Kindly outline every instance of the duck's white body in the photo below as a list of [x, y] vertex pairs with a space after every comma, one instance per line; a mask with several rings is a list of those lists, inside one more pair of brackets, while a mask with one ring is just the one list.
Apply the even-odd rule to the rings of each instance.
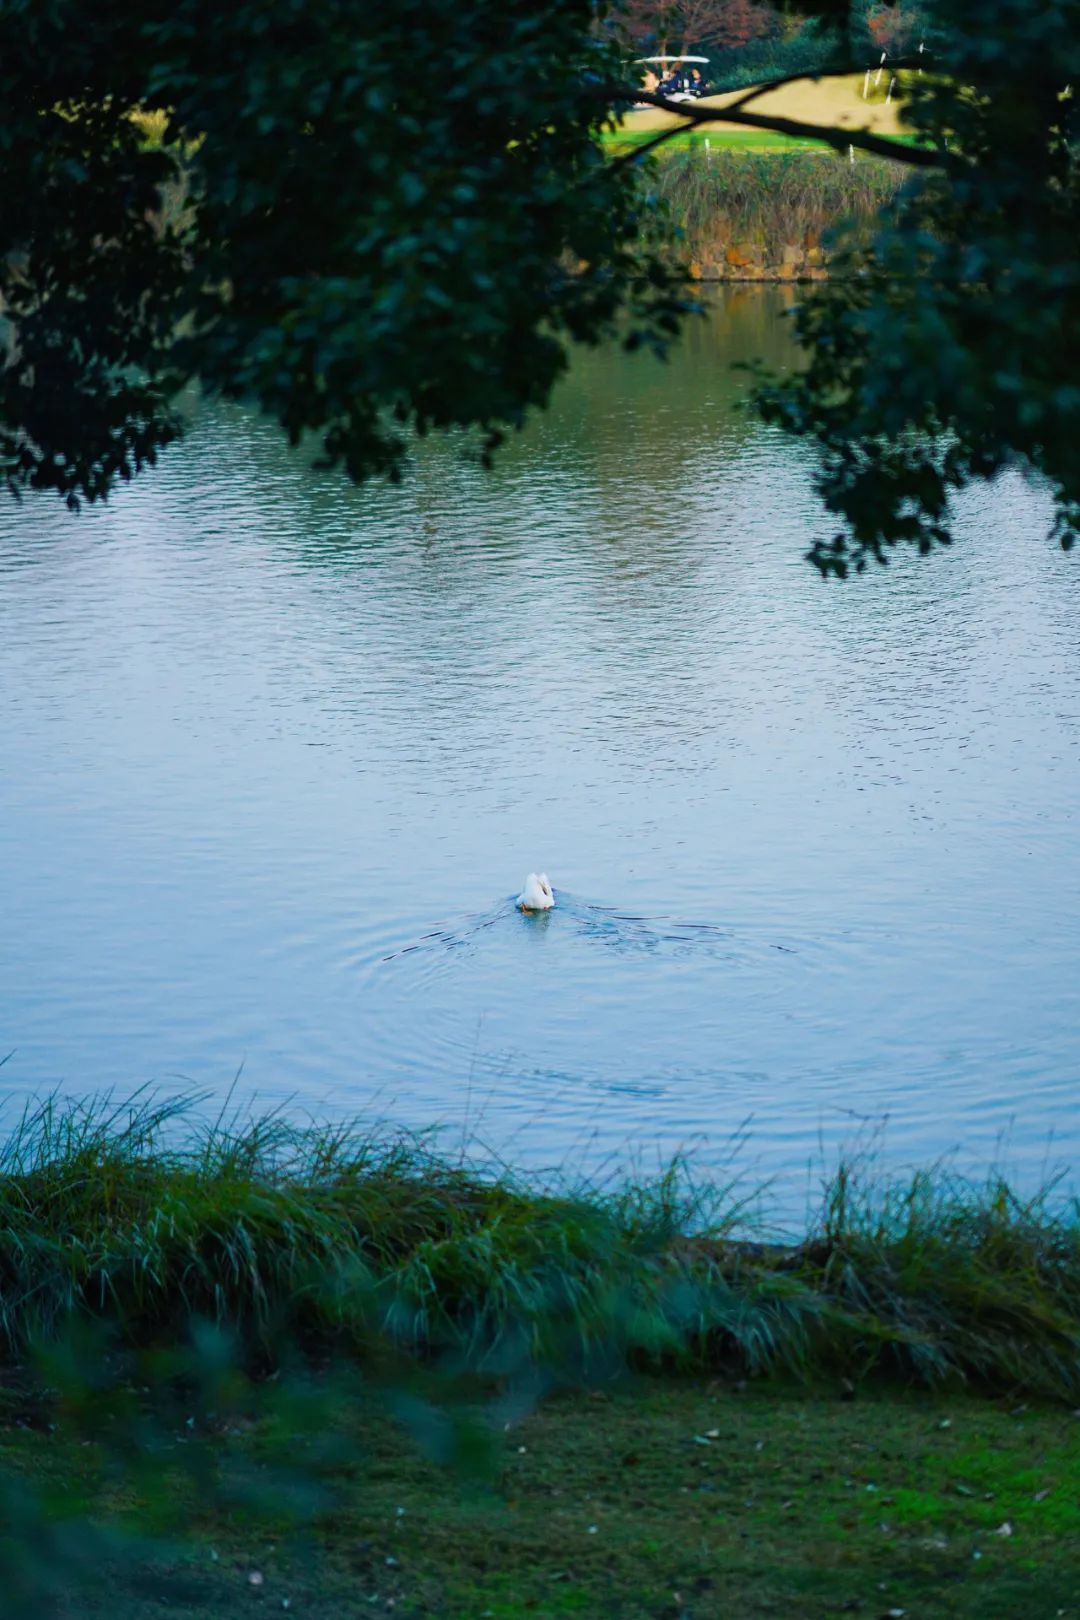
[[554, 907], [554, 900], [552, 888], [545, 874], [530, 873], [524, 882], [523, 889], [516, 902], [517, 906], [524, 911], [543, 911]]

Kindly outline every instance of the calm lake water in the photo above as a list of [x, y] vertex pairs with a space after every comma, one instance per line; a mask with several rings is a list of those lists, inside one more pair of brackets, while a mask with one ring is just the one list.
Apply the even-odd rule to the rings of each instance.
[[[884, 1156], [903, 1165], [958, 1148], [965, 1163], [1002, 1157], [1026, 1176], [1076, 1155], [1080, 850], [1074, 820], [1080, 776], [1080, 565], [1047, 543], [1048, 501], [1015, 476], [963, 500], [955, 550], [843, 586], [822, 584], [801, 555], [830, 525], [812, 491], [809, 453], [738, 411], [740, 358], [790, 359], [779, 291], [731, 291], [689, 336], [671, 367], [609, 351], [581, 357], [551, 407], [487, 475], [452, 446], [427, 446], [403, 489], [355, 491], [284, 448], [274, 427], [236, 409], [205, 408], [159, 470], [100, 510], [73, 516], [51, 499], [0, 507], [0, 869], [5, 935], [0, 967], [0, 1082], [8, 1114], [34, 1092], [198, 1086], [223, 1096], [242, 1064], [237, 1098], [323, 1115], [359, 1114], [468, 1137], [523, 1166], [597, 1168], [636, 1153], [649, 1165], [682, 1145], [718, 1167], [745, 1121], [744, 1171], [803, 1188], [808, 1163], [884, 1120]], [[528, 869], [547, 870], [559, 901], [553, 914], [524, 919], [511, 901]]]

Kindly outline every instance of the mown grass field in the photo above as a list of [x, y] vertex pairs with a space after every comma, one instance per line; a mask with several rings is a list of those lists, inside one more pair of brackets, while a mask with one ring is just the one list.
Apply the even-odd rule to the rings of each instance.
[[[804, 151], [821, 153], [831, 157], [833, 149], [813, 138], [792, 137], [766, 131], [718, 125], [707, 125], [673, 135], [665, 145], [665, 150], [694, 148], [702, 150]], [[614, 152], [625, 151], [644, 145], [658, 133], [656, 129], [628, 127], [624, 124], [616, 130], [604, 132], [603, 143]], [[900, 146], [914, 143], [915, 137], [902, 133], [891, 137]]]
[[[895, 92], [891, 102], [887, 101], [889, 77], [886, 73], [876, 87], [872, 73], [867, 98], [863, 99], [864, 75], [854, 75], [831, 79], [800, 79], [763, 94], [744, 110], [823, 126], [865, 130], [905, 143], [913, 138], [900, 121], [900, 102]], [[707, 139], [711, 149], [824, 149], [811, 138], [802, 139], [725, 123], [719, 117], [716, 122], [697, 127], [671, 139], [673, 146], [703, 144]], [[649, 106], [629, 109], [616, 128], [605, 133], [605, 143], [613, 149], [628, 149], [652, 139], [660, 130], [679, 127], [678, 116]], [[747, 95], [746, 89], [703, 98], [694, 107], [722, 110], [724, 106]]]
[[[854, 129], [867, 129], [876, 134], [894, 136], [901, 133], [899, 83], [888, 101], [889, 74], [885, 72], [877, 85], [872, 73], [866, 98], [863, 94], [865, 79], [861, 74], [824, 78], [808, 77], [791, 81], [757, 96], [743, 109], [766, 116], [790, 118], [805, 123]], [[629, 110], [622, 122], [632, 129], [650, 128], [654, 131], [679, 123], [678, 116], [661, 109], [644, 106]], [[745, 88], [705, 97], [692, 104], [698, 109], [715, 109], [718, 114], [730, 103], [743, 100], [752, 92]], [[718, 118], [716, 128], [724, 129], [722, 119]], [[734, 132], [739, 126], [727, 125]]]
[[[790, 150], [827, 151], [820, 142], [811, 139], [793, 138], [765, 131], [716, 126], [705, 126], [674, 135], [666, 145], [665, 150], [694, 148], [702, 150]], [[656, 128], [629, 126], [625, 123], [616, 130], [604, 132], [604, 144], [617, 152], [645, 145], [657, 132]]]
[[[900, 102], [896, 96], [887, 104], [888, 75], [875, 87], [872, 74], [867, 99], [863, 100], [863, 76], [816, 80], [808, 78], [792, 82], [757, 99], [748, 110], [826, 125], [864, 129], [905, 142], [913, 139], [899, 121]], [[675, 146], [703, 144], [707, 138], [711, 148], [781, 150], [798, 149], [823, 150], [819, 142], [717, 122], [672, 138]], [[679, 118], [660, 109], [645, 107], [627, 110], [616, 128], [603, 132], [603, 144], [613, 149], [629, 149], [650, 139], [662, 129], [679, 125]], [[148, 145], [160, 145], [167, 121], [165, 114], [159, 110], [132, 115]], [[702, 99], [696, 106], [719, 108], [748, 92], [744, 89]]]
[[[181, 1545], [171, 1525], [153, 1553], [112, 1565], [106, 1557], [83, 1597], [55, 1600], [57, 1617], [173, 1615], [178, 1620], [289, 1612], [322, 1620], [376, 1613], [427, 1620], [571, 1620], [741, 1620], [756, 1617], [908, 1616], [1043, 1620], [1080, 1613], [1080, 1417], [1016, 1402], [876, 1391], [845, 1402], [835, 1387], [812, 1395], [784, 1387], [646, 1380], [601, 1391], [554, 1396], [520, 1420], [488, 1410], [491, 1450], [475, 1452], [469, 1469], [427, 1461], [390, 1417], [343, 1406], [336, 1421], [343, 1455], [322, 1477], [323, 1501], [301, 1534], [289, 1520], [205, 1512], [191, 1480], [179, 1484], [172, 1506], [192, 1531]], [[33, 1487], [80, 1485], [86, 1496], [123, 1517], [138, 1505], [130, 1488], [112, 1486], [95, 1448], [57, 1433], [10, 1429], [0, 1434], [0, 1461]], [[221, 1449], [274, 1467], [273, 1436], [259, 1426], [220, 1441]], [[178, 1451], [188, 1438], [182, 1426], [172, 1440]]]

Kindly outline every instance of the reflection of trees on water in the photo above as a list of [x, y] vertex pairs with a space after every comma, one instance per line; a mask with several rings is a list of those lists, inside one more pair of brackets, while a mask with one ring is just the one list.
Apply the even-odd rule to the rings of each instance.
[[[635, 530], [674, 501], [688, 474], [701, 470], [689, 464], [696, 453], [727, 453], [761, 432], [753, 417], [734, 411], [748, 389], [747, 379], [732, 368], [756, 356], [783, 367], [792, 361], [790, 337], [778, 314], [791, 300], [792, 289], [750, 287], [719, 291], [702, 318], [691, 321], [672, 359], [664, 364], [647, 354], [627, 355], [616, 347], [578, 352], [548, 411], [534, 414], [524, 434], [507, 442], [490, 474], [476, 463], [476, 441], [463, 433], [419, 442], [403, 488], [352, 490], [340, 475], [312, 471], [309, 451], [288, 452], [275, 425], [236, 408], [209, 406], [196, 422], [193, 437], [200, 450], [212, 440], [219, 477], [240, 476], [270, 513], [282, 497], [303, 501], [307, 522], [291, 525], [281, 539], [314, 563], [324, 564], [374, 545], [384, 549], [403, 539], [436, 539], [470, 530], [474, 542], [506, 541], [505, 483], [512, 479], [514, 499], [546, 510], [551, 492], [598, 485], [604, 512], [628, 498], [634, 500]], [[487, 515], [498, 533], [476, 533]], [[557, 446], [558, 466], [546, 464]]]
[[408, 723], [409, 709], [426, 717], [422, 756], [459, 780], [516, 710], [507, 689], [516, 684], [534, 692], [544, 735], [579, 731], [583, 710], [596, 715], [585, 736], [603, 735], [604, 715], [618, 709], [638, 735], [661, 722], [669, 746], [685, 727], [701, 725], [695, 708], [716, 706], [701, 684], [716, 655], [707, 633], [718, 541], [709, 483], [764, 430], [731, 408], [747, 384], [729, 371], [732, 361], [759, 351], [768, 332], [775, 351], [786, 335], [775, 319], [778, 296], [755, 289], [745, 298], [730, 293], [689, 332], [679, 356], [665, 367], [650, 356], [611, 350], [583, 356], [547, 411], [485, 471], [450, 440], [423, 443], [403, 487], [354, 489], [338, 476], [313, 472], [301, 453], [286, 450], [274, 425], [232, 407], [208, 406], [195, 421], [190, 441], [139, 494], [139, 524], [182, 546], [221, 546], [233, 566], [250, 565], [288, 578], [289, 607], [279, 644], [264, 650], [284, 690], [311, 686], [311, 698], [379, 734]]
[[[812, 494], [809, 451], [765, 428], [739, 406], [749, 386], [737, 363], [759, 357], [779, 368], [795, 360], [783, 311], [796, 290], [749, 287], [722, 291], [667, 364], [612, 348], [579, 355], [551, 404], [486, 472], [454, 440], [425, 441], [402, 487], [353, 489], [340, 475], [313, 471], [307, 451], [289, 451], [274, 424], [234, 407], [207, 405], [195, 414], [189, 443], [168, 453], [160, 470], [93, 518], [95, 533], [132, 536], [131, 568], [158, 568], [161, 547], [196, 553], [222, 584], [211, 611], [228, 625], [231, 576], [244, 613], [255, 575], [273, 632], [261, 652], [282, 694], [387, 734], [412, 711], [425, 715], [428, 734], [418, 752], [458, 777], [516, 711], [511, 686], [533, 692], [545, 734], [563, 728], [591, 745], [623, 731], [664, 755], [707, 729], [772, 724], [778, 683], [804, 691], [809, 670], [823, 706], [877, 730], [923, 709], [938, 714], [941, 696], [964, 688], [986, 656], [987, 599], [1010, 577], [1007, 549], [991, 567], [972, 568], [958, 551], [831, 589], [818, 581], [801, 556], [826, 519]], [[1029, 526], [1033, 496], [1020, 484], [995, 491], [993, 521]], [[1046, 607], [1010, 601], [1006, 606], [1036, 635]], [[1060, 562], [1033, 547], [1024, 567], [1042, 572]], [[47, 526], [68, 534], [69, 516], [57, 510]]]
[[[776, 317], [786, 295], [774, 289], [728, 290], [689, 330], [676, 356], [668, 364], [613, 348], [579, 355], [547, 412], [536, 415], [523, 436], [507, 443], [491, 473], [477, 465], [463, 439], [431, 439], [420, 444], [402, 487], [353, 489], [341, 476], [312, 471], [308, 451], [288, 451], [275, 425], [231, 406], [209, 405], [195, 418], [189, 443], [169, 457], [154, 482], [138, 492], [166, 530], [200, 544], [256, 530], [266, 550], [303, 568], [330, 569], [345, 593], [377, 558], [381, 591], [404, 590], [413, 598], [471, 612], [506, 595], [520, 571], [553, 564], [563, 549], [579, 554], [582, 581], [609, 595], [608, 607], [632, 614], [640, 600], [654, 619], [663, 613], [663, 601], [641, 597], [649, 585], [683, 587], [705, 560], [712, 537], [693, 516], [712, 478], [762, 432], [751, 416], [733, 410], [748, 383], [731, 369], [735, 362], [762, 353], [780, 363], [790, 356], [786, 330]], [[557, 589], [544, 567], [543, 589]]]

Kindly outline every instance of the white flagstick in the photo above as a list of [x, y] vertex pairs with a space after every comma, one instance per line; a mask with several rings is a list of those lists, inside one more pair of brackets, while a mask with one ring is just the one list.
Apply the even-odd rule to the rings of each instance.
[[870, 77], [870, 69], [869, 66], [866, 70], [864, 81], [863, 96], [864, 101], [868, 98], [868, 93]]
[[883, 51], [880, 64], [875, 77], [875, 89], [879, 86], [883, 68], [888, 53]]
[[890, 104], [896, 80], [894, 75], [890, 80], [886, 100], [886, 105]]

